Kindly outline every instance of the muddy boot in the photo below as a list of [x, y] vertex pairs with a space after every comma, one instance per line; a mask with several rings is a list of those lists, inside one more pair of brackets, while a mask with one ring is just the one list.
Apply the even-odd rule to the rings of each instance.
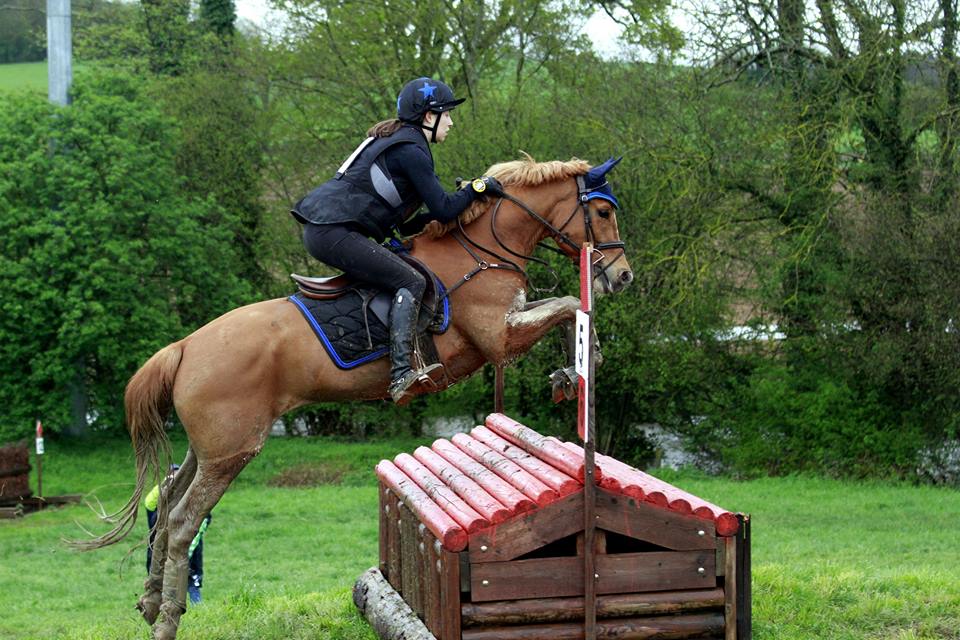
[[405, 405], [414, 397], [422, 392], [424, 384], [432, 384], [430, 375], [442, 367], [439, 363], [420, 370], [414, 370], [411, 365], [414, 348], [416, 325], [419, 309], [418, 303], [407, 289], [401, 288], [396, 293], [390, 315], [391, 357], [391, 383], [388, 391], [396, 404]]

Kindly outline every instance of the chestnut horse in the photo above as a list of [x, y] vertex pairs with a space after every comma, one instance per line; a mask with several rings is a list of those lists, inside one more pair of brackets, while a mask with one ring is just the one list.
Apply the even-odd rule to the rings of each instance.
[[[113, 544], [127, 535], [135, 524], [140, 499], [151, 478], [163, 478], [170, 453], [164, 424], [172, 404], [189, 437], [188, 454], [172, 482], [161, 494], [151, 570], [138, 606], [157, 639], [173, 639], [186, 603], [189, 545], [203, 518], [212, 510], [241, 469], [260, 452], [275, 420], [288, 411], [313, 402], [388, 399], [389, 363], [386, 358], [349, 371], [336, 368], [296, 306], [285, 299], [274, 299], [232, 310], [153, 355], [130, 380], [125, 395], [127, 423], [136, 455], [137, 485], [127, 505], [108, 518], [116, 527], [98, 538], [74, 543], [87, 550]], [[528, 158], [496, 165], [487, 172], [501, 181], [508, 195], [498, 201], [478, 201], [455, 222], [445, 228], [435, 224], [413, 241], [412, 254], [428, 265], [448, 287], [453, 315], [449, 329], [434, 341], [450, 382], [467, 378], [487, 362], [505, 364], [525, 352], [552, 328], [574, 320], [579, 300], [570, 296], [527, 303], [524, 267], [539, 241], [552, 237], [562, 252], [576, 261], [580, 244], [588, 241], [608, 251], [594, 267], [596, 292], [614, 293], [633, 280], [619, 235], [615, 211], [606, 199], [587, 199], [583, 177], [591, 166], [581, 160], [537, 163]]]

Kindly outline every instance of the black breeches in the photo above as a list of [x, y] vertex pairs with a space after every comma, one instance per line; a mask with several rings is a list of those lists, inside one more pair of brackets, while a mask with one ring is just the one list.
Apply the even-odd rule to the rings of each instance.
[[351, 277], [392, 293], [404, 287], [420, 302], [426, 289], [425, 277], [388, 249], [378, 244], [349, 225], [337, 224], [305, 224], [304, 229], [304, 244], [309, 253], [318, 260], [342, 271]]

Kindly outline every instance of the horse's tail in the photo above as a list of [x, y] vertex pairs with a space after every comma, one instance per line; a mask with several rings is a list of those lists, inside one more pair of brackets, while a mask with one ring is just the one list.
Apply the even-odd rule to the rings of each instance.
[[124, 507], [115, 513], [102, 515], [103, 520], [117, 524], [111, 531], [89, 540], [72, 541], [70, 545], [81, 550], [91, 550], [107, 546], [118, 542], [128, 535], [136, 523], [140, 501], [151, 474], [155, 484], [159, 484], [165, 476], [171, 460], [170, 444], [164, 428], [166, 418], [172, 406], [172, 390], [183, 352], [183, 342], [176, 342], [158, 351], [136, 372], [127, 385], [124, 398], [127, 424], [135, 454], [137, 478], [134, 492]]

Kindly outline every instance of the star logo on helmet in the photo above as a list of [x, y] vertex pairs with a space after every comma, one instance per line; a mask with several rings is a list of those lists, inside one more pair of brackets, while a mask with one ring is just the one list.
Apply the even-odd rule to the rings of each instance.
[[424, 99], [430, 98], [434, 98], [434, 91], [437, 87], [437, 86], [426, 83], [418, 91], [422, 93]]

